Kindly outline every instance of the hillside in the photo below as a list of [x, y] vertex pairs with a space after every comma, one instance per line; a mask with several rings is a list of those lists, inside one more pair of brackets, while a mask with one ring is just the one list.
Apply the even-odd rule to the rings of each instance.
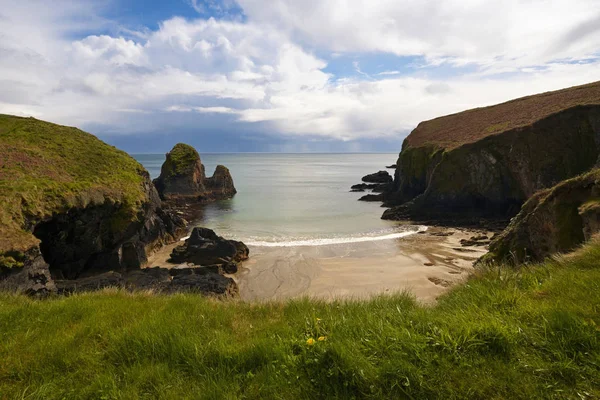
[[12, 267], [21, 265], [30, 251], [34, 256], [40, 242], [46, 261], [66, 274], [76, 275], [94, 262], [108, 266], [119, 261], [114, 256], [127, 241], [131, 243], [133, 263], [144, 260], [144, 248], [168, 235], [165, 225], [170, 221], [156, 217], [155, 211], [160, 205], [160, 201], [145, 169], [129, 155], [76, 128], [62, 126], [30, 118], [0, 115], [0, 219], [0, 267]]
[[481, 218], [508, 219], [516, 214], [524, 202], [538, 191], [585, 172], [595, 166], [600, 154], [600, 81], [591, 84], [519, 99], [495, 106], [471, 110], [421, 123], [406, 139], [398, 159], [393, 188], [385, 194], [386, 204], [392, 208], [384, 213], [385, 219], [463, 219], [477, 221]]
[[489, 136], [520, 128], [524, 128], [561, 111], [579, 106], [600, 105], [600, 82], [594, 82], [586, 85], [524, 97], [493, 106], [473, 109], [423, 122], [414, 130], [406, 140], [405, 147], [419, 147], [430, 145], [445, 149], [451, 149], [461, 145], [474, 142]]
[[173, 399], [198, 398], [291, 399], [367, 398], [439, 399], [592, 399], [600, 397], [600, 267], [600, 243], [594, 242], [568, 258], [517, 270], [509, 268], [482, 269], [466, 283], [440, 298], [435, 306], [420, 306], [406, 294], [361, 301], [326, 303], [312, 300], [259, 304], [214, 301], [194, 294], [169, 296], [107, 291], [39, 301], [21, 296], [0, 295], [0, 393], [6, 398], [61, 399], [66, 398], [150, 398]]
[[594, 169], [587, 173], [562, 182], [555, 186], [537, 193], [525, 203], [517, 216], [513, 219], [509, 225], [490, 245], [490, 253], [485, 257], [496, 261], [520, 263], [530, 261], [540, 261], [553, 254], [569, 252], [600, 231], [600, 169]]

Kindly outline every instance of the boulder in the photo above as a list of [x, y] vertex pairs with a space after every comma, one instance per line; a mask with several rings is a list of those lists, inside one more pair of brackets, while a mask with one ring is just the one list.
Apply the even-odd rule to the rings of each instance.
[[379, 171], [379, 172], [367, 175], [362, 178], [362, 181], [368, 183], [391, 183], [393, 180], [392, 176], [386, 171]]
[[219, 236], [212, 230], [205, 228], [194, 228], [190, 236], [186, 241], [184, 245], [179, 246], [173, 250], [170, 261], [177, 264], [188, 263], [196, 265], [211, 266], [215, 265], [226, 266], [230, 271], [232, 267], [227, 265], [234, 263], [238, 263], [248, 259], [249, 255], [249, 250], [246, 245], [241, 242], [231, 240], [227, 240]]
[[25, 294], [36, 297], [45, 297], [58, 291], [51, 275], [49, 266], [38, 252], [35, 256], [28, 257], [22, 268], [13, 268], [9, 271], [0, 274], [0, 291]]

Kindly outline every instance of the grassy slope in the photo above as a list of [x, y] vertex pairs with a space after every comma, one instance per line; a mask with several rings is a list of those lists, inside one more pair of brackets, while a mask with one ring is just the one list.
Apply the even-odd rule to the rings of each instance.
[[573, 107], [585, 105], [600, 105], [600, 81], [590, 84], [521, 98], [497, 105], [469, 110], [423, 122], [408, 136], [405, 143], [410, 147], [417, 147], [429, 144], [433, 144], [440, 148], [451, 149], [466, 143], [470, 143], [490, 135], [530, 125], [535, 122], [556, 113]]
[[[107, 292], [41, 301], [0, 294], [0, 398], [74, 398], [256, 398], [403, 398], [426, 399], [477, 398], [481, 399], [600, 398], [600, 242], [596, 242], [567, 259], [516, 271], [502, 268], [485, 270], [442, 298], [435, 307], [418, 306], [409, 296], [382, 297], [366, 302], [326, 303], [304, 300], [278, 304], [252, 304], [219, 302], [192, 295], [158, 296]], [[326, 336], [328, 340], [309, 346], [306, 339]]]
[[74, 206], [102, 203], [106, 199], [126, 203], [133, 211], [144, 198], [141, 172], [144, 168], [127, 154], [102, 142], [94, 136], [75, 128], [62, 126], [30, 118], [22, 118], [0, 114], [0, 253], [11, 250], [23, 251], [36, 244], [36, 239], [22, 227], [26, 216], [40, 218], [64, 211]]

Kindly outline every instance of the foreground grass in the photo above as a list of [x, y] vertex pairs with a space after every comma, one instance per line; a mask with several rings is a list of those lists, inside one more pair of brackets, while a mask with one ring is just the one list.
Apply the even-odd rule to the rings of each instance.
[[[600, 244], [593, 244], [569, 259], [514, 271], [503, 269], [487, 269], [444, 297], [433, 307], [420, 306], [408, 295], [376, 298], [370, 301], [327, 303], [303, 300], [279, 304], [250, 304], [214, 301], [193, 295], [159, 296], [108, 292], [37, 301], [17, 296], [0, 296], [0, 398], [63, 398], [164, 398], [169, 399], [192, 398], [412, 398], [416, 399], [489, 398], [600, 398]], [[311, 347], [306, 341], [311, 338], [316, 340]]]

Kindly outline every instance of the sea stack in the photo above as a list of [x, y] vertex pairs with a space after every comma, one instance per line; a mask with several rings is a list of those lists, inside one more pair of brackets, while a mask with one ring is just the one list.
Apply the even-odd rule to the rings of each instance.
[[162, 165], [160, 177], [155, 179], [154, 183], [162, 199], [169, 202], [186, 203], [206, 202], [216, 200], [231, 198], [237, 193], [229, 170], [221, 165], [217, 166], [214, 174], [211, 178], [206, 177], [205, 170], [198, 153], [193, 147], [179, 142], [166, 156], [166, 162]]

